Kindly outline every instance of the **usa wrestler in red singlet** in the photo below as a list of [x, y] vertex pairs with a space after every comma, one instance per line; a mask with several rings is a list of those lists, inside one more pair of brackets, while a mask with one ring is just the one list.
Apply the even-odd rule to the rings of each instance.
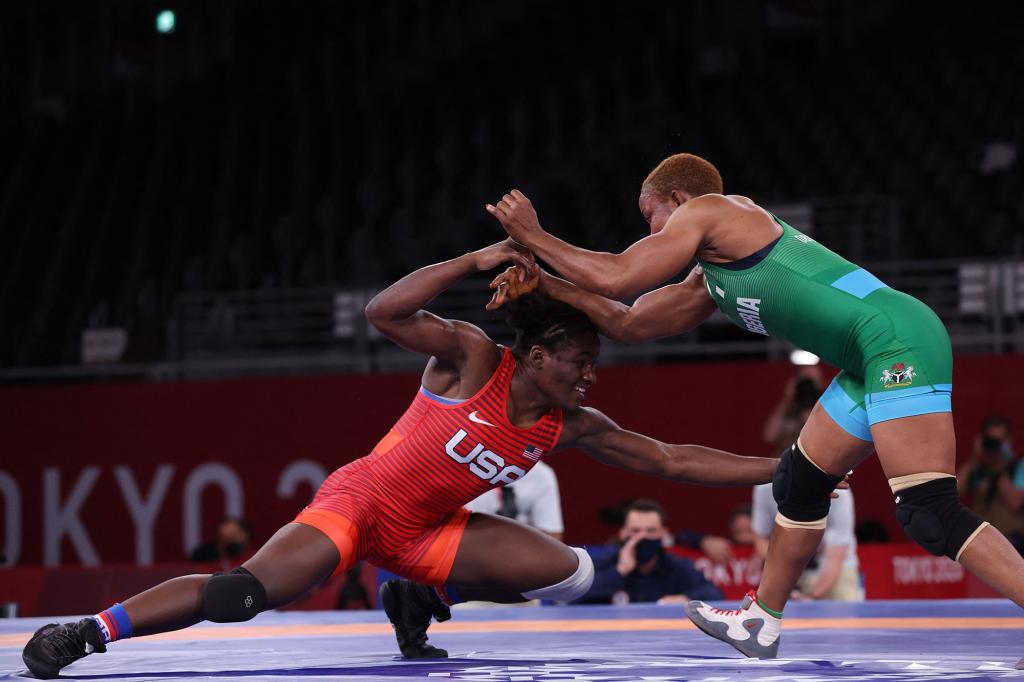
[[594, 568], [588, 554], [514, 520], [469, 512], [461, 506], [492, 487], [518, 480], [541, 458], [560, 448], [578, 447], [605, 463], [682, 482], [747, 486], [772, 480], [776, 459], [744, 457], [694, 445], [668, 445], [619, 427], [601, 412], [580, 406], [595, 377], [599, 338], [589, 318], [570, 306], [536, 296], [522, 297], [512, 305], [508, 322], [517, 330], [513, 348], [502, 348], [477, 327], [461, 321], [442, 319], [422, 309], [436, 296], [465, 277], [512, 260], [527, 266], [523, 256], [505, 242], [414, 272], [379, 294], [367, 307], [367, 318], [381, 333], [408, 350], [431, 356], [412, 405], [369, 455], [338, 469], [324, 482], [311, 504], [278, 532], [242, 567], [225, 574], [183, 576], [166, 582], [80, 622], [45, 626], [27, 644], [22, 658], [37, 677], [55, 677], [61, 668], [117, 639], [180, 629], [201, 621], [238, 622], [293, 601], [325, 579], [364, 559], [409, 579], [387, 583], [381, 593], [404, 655], [411, 657], [447, 655], [425, 643], [430, 617], [447, 618], [447, 603], [464, 598], [508, 603], [538, 598], [571, 601], [589, 590]]

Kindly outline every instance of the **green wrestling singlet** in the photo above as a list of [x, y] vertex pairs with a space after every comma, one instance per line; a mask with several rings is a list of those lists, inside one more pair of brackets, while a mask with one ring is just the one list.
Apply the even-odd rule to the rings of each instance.
[[781, 338], [843, 370], [822, 396], [822, 405], [837, 423], [856, 437], [871, 441], [869, 425], [882, 421], [919, 414], [951, 411], [952, 359], [949, 337], [942, 322], [928, 306], [908, 294], [890, 288], [866, 270], [845, 259], [774, 216], [784, 233], [775, 241], [747, 258], [729, 263], [699, 262], [705, 273], [707, 289], [720, 310], [736, 325], [755, 333]]

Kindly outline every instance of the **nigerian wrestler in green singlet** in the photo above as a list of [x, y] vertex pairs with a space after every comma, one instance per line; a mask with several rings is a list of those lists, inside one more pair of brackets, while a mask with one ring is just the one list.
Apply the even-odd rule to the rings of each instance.
[[[841, 476], [876, 451], [895, 497], [897, 517], [909, 536], [930, 552], [957, 560], [995, 589], [1024, 607], [1024, 561], [999, 532], [960, 504], [955, 488], [955, 437], [951, 412], [952, 358], [948, 334], [938, 317], [922, 302], [889, 287], [867, 271], [837, 255], [742, 196], [724, 195], [720, 174], [710, 162], [690, 154], [676, 154], [659, 163], [642, 184], [638, 205], [652, 233], [619, 254], [593, 252], [571, 245], [542, 230], [530, 201], [517, 189], [486, 208], [514, 239], [556, 269], [565, 280], [538, 271], [536, 285], [547, 295], [584, 310], [607, 337], [630, 344], [686, 332], [706, 320], [717, 307], [736, 324], [752, 332], [781, 338], [817, 355], [842, 370], [816, 404], [796, 443], [783, 454], [772, 487], [779, 508], [761, 582], [737, 610], [724, 611], [691, 601], [686, 613], [703, 631], [756, 658], [777, 656], [782, 612], [793, 586], [822, 538], [832, 489]], [[532, 287], [510, 272], [496, 280], [498, 302]], [[629, 307], [615, 300], [650, 290], [685, 269], [695, 258], [698, 264], [682, 282], [651, 290]]]

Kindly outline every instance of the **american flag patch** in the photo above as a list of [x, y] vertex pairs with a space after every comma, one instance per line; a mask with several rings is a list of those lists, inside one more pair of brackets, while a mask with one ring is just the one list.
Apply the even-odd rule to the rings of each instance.
[[527, 458], [533, 461], [538, 461], [540, 457], [544, 454], [543, 450], [533, 445], [527, 445], [526, 449], [524, 450], [523, 455]]

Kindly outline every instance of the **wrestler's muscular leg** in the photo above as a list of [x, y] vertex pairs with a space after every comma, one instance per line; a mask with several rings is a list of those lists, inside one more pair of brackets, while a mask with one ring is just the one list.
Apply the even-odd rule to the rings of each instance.
[[[906, 475], [927, 472], [955, 474], [955, 436], [952, 416], [949, 412], [920, 415], [878, 423], [871, 427], [880, 462], [887, 477], [891, 479]], [[1024, 560], [996, 528], [987, 525], [970, 541], [959, 557], [959, 562], [994, 589], [1024, 608]]]
[[[244, 566], [265, 588], [267, 595], [267, 609], [276, 608], [296, 599], [330, 575], [339, 561], [338, 552], [333, 542], [319, 530], [303, 524], [291, 523], [281, 528]], [[184, 628], [204, 620], [202, 604], [203, 589], [211, 576], [207, 574], [195, 574], [172, 579], [130, 598], [122, 603], [131, 621], [134, 636], [154, 634]]]
[[[814, 556], [825, 530], [787, 528], [774, 524], [761, 581], [757, 590], [757, 596], [763, 604], [776, 611], [783, 610], [791, 592], [809, 561]], [[819, 467], [829, 474], [840, 476], [844, 475], [870, 455], [874, 447], [872, 443], [855, 437], [836, 424], [820, 404], [815, 405], [800, 434], [800, 440], [804, 453]]]
[[523, 593], [557, 584], [572, 575], [580, 562], [572, 549], [548, 535], [526, 525], [501, 517], [475, 513], [469, 517], [447, 584], [456, 586], [463, 600], [481, 600], [502, 603], [513, 603], [525, 601]]

